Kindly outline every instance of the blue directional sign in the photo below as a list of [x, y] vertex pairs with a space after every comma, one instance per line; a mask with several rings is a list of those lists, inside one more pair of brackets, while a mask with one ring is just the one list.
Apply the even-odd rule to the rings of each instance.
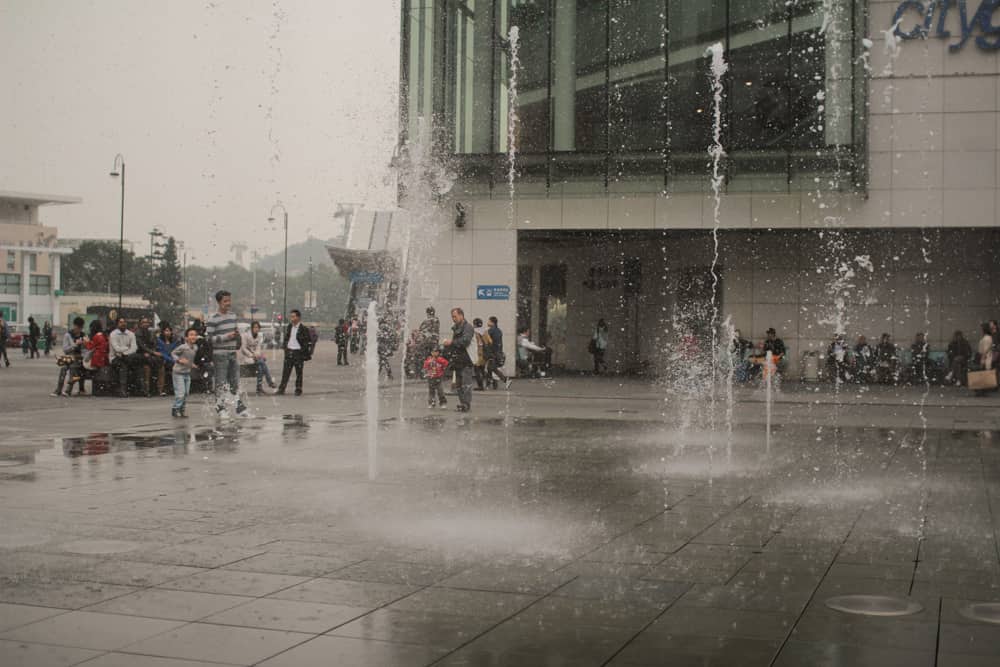
[[476, 298], [480, 300], [509, 300], [511, 290], [509, 285], [478, 285], [476, 292]]
[[359, 283], [380, 284], [383, 280], [383, 276], [380, 272], [362, 271], [354, 271], [349, 274], [349, 278], [352, 283]]

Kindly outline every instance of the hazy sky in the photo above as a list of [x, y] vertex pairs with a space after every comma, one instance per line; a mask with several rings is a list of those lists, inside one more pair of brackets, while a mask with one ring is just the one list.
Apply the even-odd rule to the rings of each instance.
[[118, 152], [127, 160], [125, 236], [148, 247], [148, 232], [155, 224], [187, 244], [199, 264], [226, 262], [234, 240], [269, 253], [282, 248], [283, 232], [266, 221], [272, 204], [281, 199], [289, 211], [290, 241], [333, 236], [335, 203], [355, 201], [386, 207], [393, 199], [383, 179], [396, 138], [400, 0], [0, 0], [0, 76], [5, 93], [0, 122], [0, 189], [79, 196], [85, 201], [79, 205], [45, 207], [42, 222], [58, 226], [60, 237], [119, 237], [119, 185], [108, 173]]

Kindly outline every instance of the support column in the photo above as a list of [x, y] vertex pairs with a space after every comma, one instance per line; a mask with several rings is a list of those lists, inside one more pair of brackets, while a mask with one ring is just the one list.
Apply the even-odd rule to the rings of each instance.
[[22, 322], [26, 322], [28, 316], [32, 314], [28, 312], [28, 303], [30, 287], [30, 253], [22, 249], [20, 253], [21, 265], [21, 292], [20, 296], [21, 302], [19, 308], [19, 317]]
[[576, 71], [577, 0], [556, 0], [556, 9], [553, 24], [553, 58], [552, 107], [554, 119], [553, 146], [556, 151], [575, 151], [575, 117]]
[[50, 294], [53, 325], [60, 321], [59, 298], [55, 293], [61, 289], [61, 257], [59, 254], [51, 253], [49, 259], [51, 266], [51, 292]]

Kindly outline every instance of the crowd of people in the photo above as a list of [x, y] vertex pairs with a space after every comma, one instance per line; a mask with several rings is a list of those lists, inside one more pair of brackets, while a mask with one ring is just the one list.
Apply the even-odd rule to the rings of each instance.
[[[919, 384], [928, 383], [966, 386], [969, 372], [976, 370], [1000, 370], [1000, 336], [997, 319], [981, 324], [982, 335], [974, 348], [961, 330], [956, 329], [944, 351], [933, 350], [924, 332], [917, 332], [910, 346], [899, 346], [888, 333], [883, 333], [873, 346], [864, 335], [859, 335], [852, 346], [844, 334], [835, 334], [825, 352], [824, 372], [827, 379], [836, 382], [891, 384]], [[738, 381], [751, 381], [765, 371], [766, 357], [769, 351], [777, 373], [783, 372], [787, 361], [786, 346], [771, 327], [761, 345], [755, 345], [735, 330], [730, 348]]]

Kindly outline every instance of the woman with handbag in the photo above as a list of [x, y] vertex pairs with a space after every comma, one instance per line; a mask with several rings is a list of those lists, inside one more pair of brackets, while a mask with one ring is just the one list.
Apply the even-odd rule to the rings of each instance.
[[968, 372], [968, 386], [974, 390], [975, 395], [982, 396], [988, 391], [997, 387], [996, 374], [994, 367], [994, 351], [995, 345], [990, 323], [982, 323], [982, 330], [983, 334], [978, 345], [978, 358], [979, 370]]

